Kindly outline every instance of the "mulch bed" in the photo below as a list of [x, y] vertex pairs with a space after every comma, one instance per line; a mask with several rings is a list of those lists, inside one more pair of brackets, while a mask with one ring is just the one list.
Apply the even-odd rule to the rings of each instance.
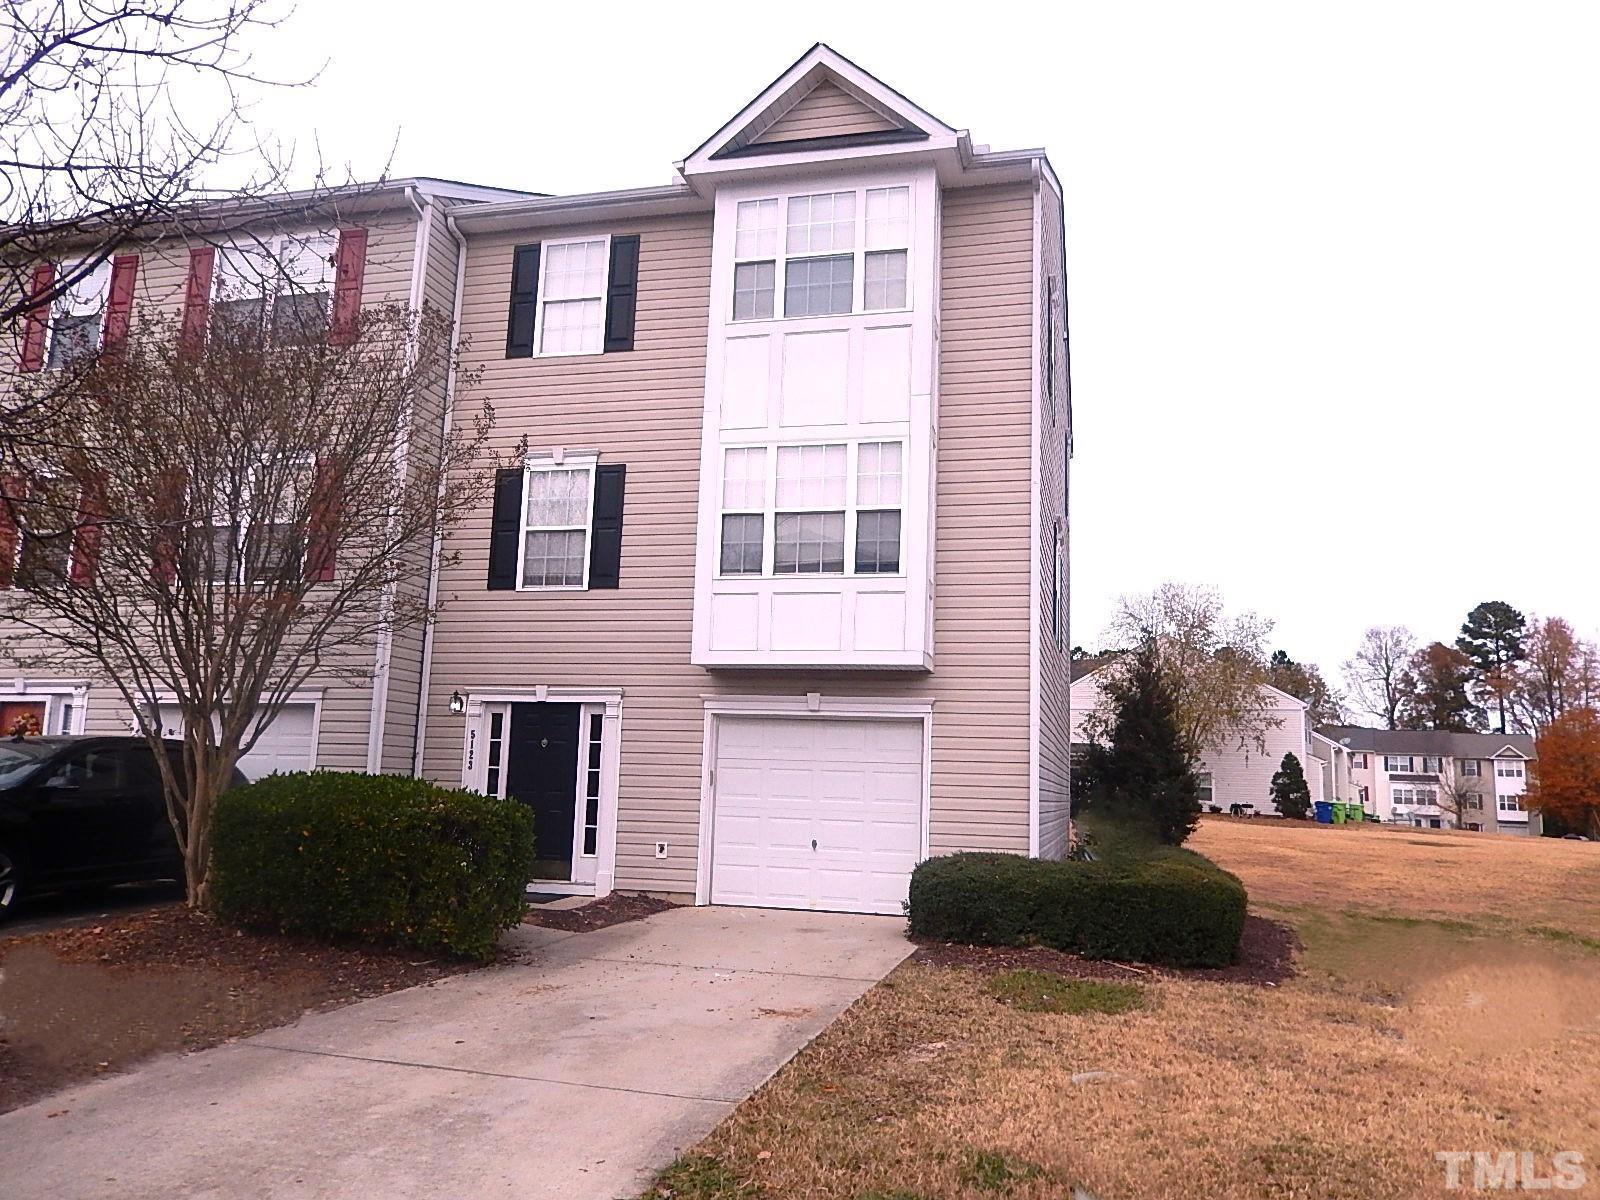
[[1251, 914], [1246, 919], [1238, 961], [1227, 968], [1176, 968], [1095, 960], [1044, 947], [999, 947], [920, 941], [911, 961], [937, 966], [970, 968], [987, 974], [1022, 968], [1051, 972], [1075, 978], [1133, 981], [1141, 977], [1159, 976], [1217, 982], [1274, 986], [1296, 975], [1295, 956], [1301, 945], [1292, 927]]
[[555, 909], [540, 907], [529, 908], [522, 923], [569, 932], [590, 932], [618, 924], [641, 919], [676, 907], [673, 902], [645, 895], [614, 893], [577, 908]]
[[111, 916], [98, 924], [26, 934], [0, 944], [0, 1113], [83, 1079], [120, 1070], [156, 1053], [200, 1049], [291, 1021], [307, 1011], [330, 1008], [467, 971], [478, 964], [406, 951], [362, 946], [331, 946], [306, 939], [231, 929], [179, 904]]

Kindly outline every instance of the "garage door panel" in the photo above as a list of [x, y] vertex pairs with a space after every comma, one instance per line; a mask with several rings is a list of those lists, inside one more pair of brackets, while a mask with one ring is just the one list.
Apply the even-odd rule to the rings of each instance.
[[711, 900], [720, 903], [900, 914], [910, 874], [922, 851], [922, 722], [914, 720], [823, 719], [726, 717], [718, 720], [716, 782], [712, 817]]

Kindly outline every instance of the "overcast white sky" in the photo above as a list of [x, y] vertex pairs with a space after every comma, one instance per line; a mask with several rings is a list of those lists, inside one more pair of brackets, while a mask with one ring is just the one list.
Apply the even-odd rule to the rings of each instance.
[[942, 118], [996, 148], [1046, 146], [1066, 189], [1077, 451], [1072, 496], [1073, 641], [1096, 646], [1117, 596], [1170, 578], [1206, 583], [1277, 622], [1276, 644], [1333, 672], [1369, 624], [1407, 623], [1420, 637], [1452, 639], [1467, 609], [1484, 598], [1569, 617], [1590, 637], [1600, 632], [1597, 446], [1600, 442], [1600, 5], [1549, 3], [983, 3], [938, 19], [936, 7], [819, 2], [770, 10], [727, 4], [575, 5], [301, 1], [301, 10], [261, 54], [270, 71], [329, 61], [315, 88], [266, 96], [255, 111], [263, 126], [370, 175], [398, 138], [393, 170], [558, 193], [661, 183], [684, 155], [816, 40], [826, 41]]

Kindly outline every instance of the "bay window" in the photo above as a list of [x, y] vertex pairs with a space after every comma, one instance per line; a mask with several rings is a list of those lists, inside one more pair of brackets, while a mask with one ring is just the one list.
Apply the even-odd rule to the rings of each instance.
[[[724, 450], [721, 490], [719, 572], [722, 576], [896, 574], [901, 570], [904, 446], [899, 440], [777, 446], [731, 447]], [[771, 554], [767, 553], [766, 535], [771, 530]]]
[[902, 185], [741, 201], [736, 205], [732, 317], [736, 321], [773, 319], [778, 295], [783, 295], [782, 316], [786, 318], [901, 310], [909, 306], [910, 188]]

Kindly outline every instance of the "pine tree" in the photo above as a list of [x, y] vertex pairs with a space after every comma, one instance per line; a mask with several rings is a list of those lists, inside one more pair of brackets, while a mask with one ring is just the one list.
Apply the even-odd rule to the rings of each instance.
[[1507, 733], [1508, 697], [1512, 684], [1512, 670], [1526, 655], [1524, 644], [1526, 620], [1523, 614], [1504, 601], [1482, 602], [1470, 611], [1456, 641], [1456, 648], [1471, 661], [1476, 689], [1481, 697], [1492, 698], [1497, 713], [1499, 733]]
[[1153, 826], [1161, 841], [1180, 845], [1193, 830], [1200, 814], [1199, 783], [1180, 737], [1176, 691], [1163, 668], [1155, 641], [1148, 639], [1126, 655], [1104, 687], [1111, 710], [1108, 748], [1098, 763], [1098, 784], [1108, 807]]
[[1293, 819], [1305, 819], [1309, 814], [1312, 804], [1310, 790], [1300, 761], [1294, 753], [1287, 752], [1270, 783], [1270, 793], [1274, 806], [1281, 815]]

